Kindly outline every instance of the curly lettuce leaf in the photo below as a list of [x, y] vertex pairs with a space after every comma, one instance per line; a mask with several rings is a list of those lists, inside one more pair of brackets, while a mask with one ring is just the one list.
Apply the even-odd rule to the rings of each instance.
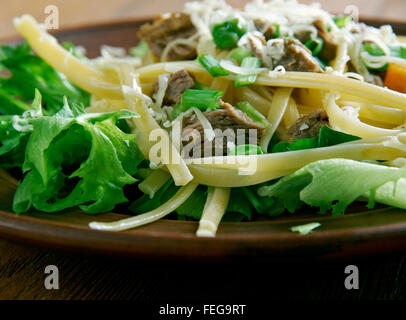
[[318, 136], [313, 138], [307, 138], [294, 140], [293, 142], [286, 142], [282, 141], [275, 144], [271, 149], [271, 153], [292, 151], [332, 146], [335, 145], [352, 141], [358, 140], [361, 138], [341, 132], [333, 130], [327, 126], [323, 126], [320, 130]]
[[24, 177], [18, 187], [14, 197], [13, 208], [16, 213], [25, 213], [32, 207], [45, 212], [54, 212], [77, 206], [87, 213], [95, 213], [106, 212], [113, 209], [116, 204], [128, 201], [123, 192], [124, 186], [136, 182], [134, 177], [143, 158], [134, 140], [134, 135], [124, 133], [115, 125], [119, 119], [138, 116], [132, 112], [124, 110], [116, 112], [99, 114], [86, 114], [81, 106], [73, 104], [69, 105], [66, 99], [62, 108], [52, 116], [44, 115], [42, 111], [40, 95], [38, 91], [33, 104], [33, 110], [23, 116], [15, 116], [4, 119], [0, 126], [0, 133], [2, 140], [2, 148], [12, 153], [21, 143], [11, 142], [18, 139], [18, 131], [27, 139], [22, 166]]
[[15, 114], [19, 115], [30, 109], [29, 103], [34, 99], [34, 88], [38, 89], [42, 95], [45, 114], [52, 114], [58, 111], [63, 103], [63, 97], [65, 96], [69, 98], [70, 103], [88, 105], [90, 100], [89, 94], [73, 84], [63, 75], [55, 70], [39, 57], [33, 54], [27, 42], [13, 47], [4, 45], [0, 47], [0, 114]]
[[273, 185], [262, 187], [259, 191], [260, 195], [279, 199], [288, 211], [293, 212], [301, 207], [303, 203], [320, 208], [320, 214], [332, 209], [332, 215], [336, 216], [344, 214], [345, 210], [352, 202], [361, 197], [369, 199], [368, 208], [372, 208], [376, 202], [400, 208], [406, 209], [406, 194], [404, 186], [406, 185], [406, 168], [398, 168], [365, 162], [343, 159], [328, 159], [314, 162], [281, 179]]

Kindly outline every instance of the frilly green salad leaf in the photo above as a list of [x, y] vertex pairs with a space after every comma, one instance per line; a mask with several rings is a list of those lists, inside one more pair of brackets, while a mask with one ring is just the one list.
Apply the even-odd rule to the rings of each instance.
[[286, 208], [292, 213], [305, 203], [311, 206], [320, 207], [320, 212], [324, 213], [332, 208], [332, 215], [341, 215], [352, 202], [361, 197], [369, 199], [368, 208], [373, 208], [375, 202], [406, 209], [406, 168], [397, 168], [365, 162], [343, 159], [330, 159], [317, 161], [307, 165], [294, 173], [284, 177], [274, 184], [269, 186], [265, 186], [259, 189], [259, 194], [281, 200]]
[[323, 126], [320, 130], [318, 136], [313, 138], [307, 138], [294, 140], [293, 142], [286, 142], [282, 141], [275, 144], [271, 149], [271, 153], [292, 151], [297, 150], [301, 150], [315, 148], [326, 147], [348, 142], [353, 141], [361, 139], [358, 137], [334, 130], [327, 126]]
[[52, 116], [44, 115], [41, 103], [41, 96], [37, 90], [31, 112], [27, 112], [22, 116], [1, 116], [0, 132], [2, 144], [0, 151], [0, 156], [5, 156], [19, 148], [24, 150], [23, 140], [26, 144], [24, 153], [19, 152], [18, 156], [24, 154], [22, 166], [24, 177], [15, 194], [13, 208], [16, 213], [25, 213], [32, 207], [47, 212], [53, 212], [76, 206], [88, 213], [106, 212], [114, 208], [116, 204], [127, 201], [122, 188], [137, 181], [133, 176], [143, 158], [134, 140], [134, 135], [124, 133], [116, 125], [119, 119], [138, 116], [132, 112], [124, 110], [110, 113], [85, 113], [81, 106], [73, 104], [69, 105], [66, 98], [62, 108]]
[[27, 42], [13, 47], [4, 45], [0, 47], [0, 114], [21, 114], [25, 111], [30, 109], [30, 104], [34, 97], [34, 89], [37, 88], [40, 92], [42, 96], [44, 108], [44, 114], [52, 114], [58, 111], [63, 103], [63, 97], [65, 96], [69, 98], [70, 103], [88, 105], [90, 100], [90, 95], [86, 92], [74, 85], [63, 75], [55, 70], [39, 57], [33, 54]]

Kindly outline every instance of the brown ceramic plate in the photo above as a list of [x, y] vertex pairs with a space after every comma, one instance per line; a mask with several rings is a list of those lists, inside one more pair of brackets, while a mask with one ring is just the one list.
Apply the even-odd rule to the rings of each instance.
[[[28, 215], [16, 215], [10, 211], [10, 206], [16, 184], [7, 177], [4, 172], [0, 172], [0, 237], [29, 244], [84, 252], [132, 257], [189, 260], [193, 259], [206, 260], [270, 259], [323, 258], [406, 250], [406, 211], [383, 206], [367, 211], [363, 203], [351, 207], [348, 214], [338, 217], [313, 213], [305, 213], [293, 215], [286, 215], [265, 221], [238, 223], [221, 223], [216, 238], [196, 238], [195, 233], [198, 222], [191, 222], [164, 220], [133, 230], [122, 232], [105, 232], [88, 229], [88, 223], [96, 219], [100, 221], [114, 221], [126, 216], [122, 214], [111, 213], [94, 216], [75, 210], [53, 214], [35, 213]], [[145, 21], [133, 21], [114, 24], [81, 28], [57, 33], [57, 37], [62, 40], [85, 46], [89, 56], [96, 56], [102, 44], [129, 48], [137, 43], [136, 30]], [[322, 226], [306, 236], [291, 232], [289, 227], [315, 221], [321, 222]], [[406, 25], [393, 24], [394, 30], [399, 34], [406, 34]], [[378, 21], [366, 21], [371, 24], [382, 24]]]

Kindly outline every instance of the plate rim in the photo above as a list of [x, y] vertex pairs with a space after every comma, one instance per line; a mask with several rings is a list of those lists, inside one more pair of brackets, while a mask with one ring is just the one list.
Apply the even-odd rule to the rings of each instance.
[[[303, 236], [289, 231], [278, 240], [296, 243], [300, 240], [304, 243], [301, 247], [305, 253], [292, 256], [292, 248], [286, 253], [280, 250], [274, 250], [265, 243], [275, 239], [275, 235], [250, 235], [245, 235], [245, 240], [231, 235], [225, 236], [220, 232], [216, 238], [197, 238], [194, 233], [183, 235], [166, 233], [164, 237], [155, 231], [148, 232], [149, 226], [143, 226], [136, 231], [126, 232], [110, 232], [94, 230], [83, 226], [44, 220], [28, 216], [19, 216], [10, 211], [0, 210], [0, 237], [23, 243], [29, 242], [42, 247], [61, 249], [71, 251], [89, 252], [98, 254], [142, 258], [149, 258], [171, 260], [232, 260], [244, 257], [272, 259], [291, 259], [308, 257], [317, 258], [334, 258], [346, 256], [370, 254], [371, 248], [375, 245], [374, 253], [381, 253], [389, 251], [406, 250], [406, 221], [379, 226], [372, 226], [356, 229], [331, 231], [319, 231]], [[62, 37], [83, 32], [124, 27], [131, 27], [151, 20], [151, 17], [138, 17], [122, 20], [82, 24], [65, 28], [52, 32], [53, 35]], [[180, 240], [193, 242], [194, 248], [210, 248], [214, 251], [207, 250], [183, 252], [179, 254], [170, 242], [176, 243]], [[366, 240], [351, 250], [326, 250], [322, 247], [323, 241], [334, 247], [343, 242], [353, 243], [362, 238]], [[377, 18], [363, 18], [359, 19], [369, 24], [390, 24], [402, 29], [406, 32], [406, 22], [392, 21], [387, 21]], [[158, 238], [167, 245], [167, 256], [162, 251], [150, 251], [153, 246], [148, 240], [154, 241]], [[272, 224], [276, 222], [271, 219], [266, 221], [231, 223], [223, 223], [220, 225], [239, 225]], [[197, 222], [164, 220], [155, 223], [197, 226]], [[79, 241], [74, 244], [66, 240], [72, 240], [72, 235], [83, 235], [91, 244]], [[123, 244], [125, 247], [102, 249], [106, 244], [107, 240]], [[0, 43], [11, 43], [22, 40], [21, 36], [0, 39]], [[128, 240], [137, 240], [137, 244], [144, 242], [147, 247], [137, 248], [128, 244]], [[240, 243], [245, 243], [242, 252], [234, 251]], [[216, 246], [219, 241], [227, 245], [220, 250]], [[258, 256], [259, 252], [266, 253], [265, 257]], [[312, 251], [315, 245], [319, 246], [319, 250]], [[350, 217], [352, 215], [345, 215], [340, 218]], [[397, 246], [392, 245], [398, 240]], [[348, 236], [343, 240], [342, 235]], [[401, 210], [389, 207], [388, 209]], [[51, 237], [54, 241], [50, 242]]]

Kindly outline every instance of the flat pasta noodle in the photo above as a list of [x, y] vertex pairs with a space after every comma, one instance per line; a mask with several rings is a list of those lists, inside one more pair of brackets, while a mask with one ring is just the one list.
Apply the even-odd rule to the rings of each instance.
[[350, 106], [357, 109], [357, 110], [361, 119], [362, 118], [371, 120], [375, 120], [379, 119], [380, 122], [386, 123], [394, 126], [398, 126], [404, 124], [406, 120], [406, 111], [402, 110], [369, 103], [352, 101], [338, 99], [337, 104], [341, 107], [346, 106]]
[[283, 125], [284, 123], [285, 128], [289, 128], [299, 117], [299, 111], [297, 107], [297, 105], [294, 99], [291, 97], [289, 100], [288, 105], [282, 119]]
[[284, 114], [288, 106], [290, 97], [292, 92], [292, 88], [279, 88], [275, 91], [272, 102], [267, 115], [267, 118], [270, 124], [265, 130], [263, 137], [261, 138], [260, 145], [263, 150], [268, 150], [268, 146], [270, 142], [272, 137], [280, 123]]
[[368, 83], [344, 77], [340, 75], [305, 72], [287, 72], [276, 77], [258, 76], [256, 84], [267, 86], [302, 88], [321, 89], [319, 90], [331, 91], [359, 96], [369, 101], [379, 104], [404, 110], [406, 110], [406, 95], [395, 91], [384, 88]]
[[331, 125], [336, 127], [349, 134], [363, 138], [366, 138], [382, 136], [389, 136], [399, 134], [402, 130], [394, 130], [381, 128], [369, 125], [360, 121], [360, 120], [344, 112], [336, 103], [337, 95], [332, 93], [330, 93], [325, 95], [325, 109], [329, 118]]
[[138, 188], [144, 193], [150, 196], [150, 198], [153, 198], [155, 194], [166, 182], [170, 180], [171, 176], [169, 173], [163, 170], [157, 169], [158, 170], [153, 170], [153, 172], [141, 182], [138, 184]]
[[[328, 147], [259, 155], [214, 157], [197, 159], [191, 159], [187, 160], [189, 168], [194, 177], [194, 181], [211, 186], [226, 187], [237, 187], [257, 184], [275, 179], [291, 173], [312, 162], [325, 159], [342, 158], [357, 160], [392, 160], [406, 156], [406, 133], [400, 133], [393, 136], [384, 136], [360, 140]], [[252, 163], [256, 164], [255, 170], [249, 167]]]
[[89, 225], [90, 228], [98, 230], [113, 231], [119, 231], [126, 230], [147, 224], [158, 220], [162, 218], [170, 213], [174, 211], [186, 201], [198, 186], [198, 184], [192, 182], [180, 188], [174, 196], [165, 203], [157, 208], [151, 211], [132, 217], [113, 222], [90, 222]]
[[271, 101], [260, 95], [249, 87], [243, 87], [241, 88], [235, 89], [234, 92], [235, 99], [238, 99], [238, 101], [247, 101], [257, 109], [262, 115], [267, 116], [268, 111], [271, 103]]
[[217, 231], [218, 226], [227, 208], [230, 196], [230, 188], [214, 187], [216, 188], [209, 188], [208, 194], [203, 211], [202, 216], [199, 222], [199, 226], [196, 235], [202, 237], [214, 237]]

